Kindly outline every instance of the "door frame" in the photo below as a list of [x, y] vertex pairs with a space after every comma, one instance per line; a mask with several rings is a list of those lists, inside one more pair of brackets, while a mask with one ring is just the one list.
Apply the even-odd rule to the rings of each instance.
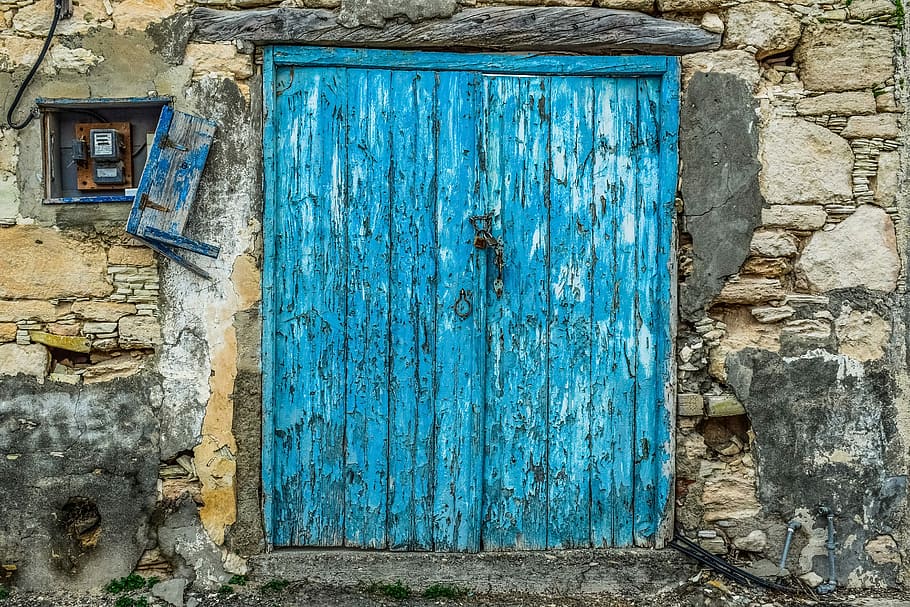
[[263, 152], [264, 172], [262, 310], [262, 505], [267, 552], [273, 549], [275, 503], [273, 498], [275, 409], [272, 381], [277, 357], [274, 335], [277, 308], [275, 280], [277, 253], [274, 235], [278, 205], [276, 147], [278, 129], [275, 101], [275, 73], [280, 66], [315, 66], [447, 71], [480, 71], [491, 74], [522, 74], [571, 76], [660, 77], [658, 181], [657, 255], [658, 285], [656, 314], [659, 333], [655, 338], [658, 374], [663, 388], [662, 401], [656, 409], [657, 445], [656, 506], [659, 522], [653, 541], [655, 547], [661, 548], [672, 536], [674, 498], [676, 382], [675, 343], [677, 316], [675, 203], [678, 169], [678, 144], [680, 64], [677, 56], [574, 56], [531, 53], [496, 54], [290, 46], [266, 46], [263, 55]]

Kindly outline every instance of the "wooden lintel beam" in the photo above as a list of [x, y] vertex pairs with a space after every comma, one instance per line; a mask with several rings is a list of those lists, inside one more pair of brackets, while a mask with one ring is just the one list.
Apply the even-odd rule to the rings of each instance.
[[332, 46], [411, 49], [565, 52], [587, 54], [646, 54], [677, 55], [719, 49], [721, 37], [690, 24], [662, 19], [631, 11], [584, 7], [488, 7], [462, 10], [450, 18], [416, 23], [391, 21], [383, 28], [361, 26], [349, 28], [337, 23], [337, 13], [328, 10], [283, 8], [234, 11], [200, 8], [193, 9], [192, 16], [195, 26], [194, 40], [204, 42], [243, 40], [258, 44], [298, 44]]

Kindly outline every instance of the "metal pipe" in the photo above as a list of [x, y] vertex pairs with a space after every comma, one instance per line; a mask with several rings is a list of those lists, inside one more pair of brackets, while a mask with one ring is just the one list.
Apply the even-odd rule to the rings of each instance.
[[781, 558], [779, 564], [779, 568], [782, 572], [785, 569], [787, 557], [790, 549], [793, 536], [795, 531], [801, 528], [801, 522], [795, 519], [793, 519], [788, 523], [787, 534]]
[[834, 522], [834, 512], [829, 508], [821, 505], [818, 510], [818, 514], [827, 518], [827, 541], [826, 545], [828, 557], [829, 572], [827, 581], [819, 586], [815, 591], [819, 594], [825, 594], [833, 592], [837, 586], [836, 576], [835, 553], [836, 548]]

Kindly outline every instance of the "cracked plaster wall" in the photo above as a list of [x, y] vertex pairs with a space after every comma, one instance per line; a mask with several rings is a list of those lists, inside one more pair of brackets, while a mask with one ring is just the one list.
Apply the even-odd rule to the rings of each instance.
[[[680, 196], [679, 395], [677, 521], [710, 549], [776, 560], [788, 517], [801, 516], [807, 532], [796, 539], [794, 573], [823, 572], [823, 532], [810, 512], [819, 500], [834, 501], [844, 520], [840, 582], [890, 585], [906, 574], [908, 527], [904, 492], [910, 419], [908, 411], [906, 277], [908, 209], [906, 179], [906, 132], [888, 122], [906, 107], [906, 93], [893, 76], [895, 8], [885, 0], [854, 0], [850, 3], [724, 3], [707, 0], [608, 0], [598, 5], [668, 14], [725, 34], [723, 50], [684, 57]], [[214, 280], [206, 282], [176, 266], [147, 260], [127, 267], [151, 268], [161, 277], [154, 311], [159, 338], [129, 357], [133, 365], [100, 373], [100, 389], [84, 383], [61, 389], [89, 407], [105, 402], [98, 390], [149, 382], [152, 403], [129, 409], [133, 425], [148, 429], [143, 461], [154, 460], [159, 476], [156, 488], [140, 482], [127, 499], [143, 506], [154, 502], [145, 546], [137, 568], [194, 578], [199, 585], [215, 585], [244, 565], [235, 555], [260, 552], [263, 544], [259, 507], [260, 391], [259, 347], [260, 83], [251, 48], [243, 44], [194, 44], [187, 10], [196, 5], [242, 8], [268, 5], [267, 0], [210, 0], [174, 3], [167, 0], [81, 1], [27, 97], [143, 96], [149, 91], [174, 96], [175, 108], [212, 118], [220, 125], [187, 232], [222, 247], [218, 260], [203, 262]], [[46, 207], [41, 204], [39, 129], [34, 125], [20, 133], [0, 128], [0, 221], [15, 231], [27, 227], [87, 243], [103, 253], [106, 269], [123, 257], [125, 206]], [[108, 302], [109, 293], [24, 294], [0, 296], [0, 347], [50, 325], [77, 325], [80, 336], [90, 319], [71, 312], [75, 304]], [[50, 11], [50, 0], [0, 3], [0, 99], [5, 105], [35, 54]], [[298, 0], [294, 5], [338, 9], [341, 22], [381, 27], [387, 20], [444, 17], [476, 1]], [[865, 238], [876, 253], [877, 288], [838, 270], [834, 288], [825, 285], [826, 237], [836, 244]], [[61, 390], [35, 347], [8, 369], [29, 371], [35, 378], [1, 379], [4, 386], [25, 382], [36, 399], [52, 403]], [[19, 579], [26, 588], [42, 578], [89, 585], [99, 579], [55, 570], [50, 562], [28, 561], [7, 549], [0, 560], [20, 559]], [[99, 544], [87, 561], [127, 571], [139, 554], [102, 550]], [[100, 452], [132, 457], [137, 453], [116, 440], [104, 441]], [[104, 487], [83, 483], [72, 486], [96, 500], [106, 499]], [[862, 228], [839, 227], [859, 209], [869, 217]], [[0, 547], [23, 528], [24, 522], [0, 529]], [[102, 272], [113, 293], [130, 281]], [[47, 535], [52, 525], [33, 502], [30, 507]], [[773, 464], [785, 457], [800, 461], [798, 469]], [[847, 439], [835, 429], [844, 424], [857, 430]], [[752, 532], [764, 534], [765, 542], [746, 542]], [[895, 247], [903, 264], [889, 260]], [[835, 89], [826, 91], [825, 72]]]

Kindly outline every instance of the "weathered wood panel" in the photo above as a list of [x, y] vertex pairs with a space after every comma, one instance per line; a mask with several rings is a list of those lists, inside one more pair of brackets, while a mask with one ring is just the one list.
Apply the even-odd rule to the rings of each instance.
[[346, 490], [345, 513], [345, 544], [351, 547], [386, 548], [388, 467], [389, 453], [389, 335], [391, 228], [389, 169], [391, 161], [389, 139], [390, 71], [350, 69], [348, 73], [348, 93], [345, 114], [348, 134], [347, 177], [348, 215], [347, 318], [347, 396], [345, 426], [345, 472]]
[[548, 497], [549, 511], [548, 548], [586, 547], [590, 545], [591, 473], [591, 331], [593, 296], [591, 275], [593, 238], [591, 193], [593, 189], [593, 164], [589, 158], [593, 148], [593, 80], [589, 78], [573, 78], [551, 84], [550, 183], [550, 220], [549, 317], [548, 338], [549, 342]]
[[[438, 122], [436, 174], [438, 192], [437, 215], [438, 263], [436, 293], [437, 327], [436, 385], [436, 485], [434, 499], [434, 549], [479, 551], [480, 541], [483, 467], [484, 365], [484, 295], [486, 275], [486, 261], [475, 254], [470, 217], [484, 212], [480, 189], [479, 117], [482, 106], [482, 78], [478, 73], [446, 72], [437, 75]], [[462, 310], [464, 318], [456, 314], [455, 305], [460, 299], [469, 303]]]
[[632, 159], [636, 116], [636, 82], [630, 78], [598, 82], [595, 86], [596, 139], [594, 153], [594, 205], [596, 218], [594, 236], [594, 336], [592, 382], [592, 445], [592, 537], [594, 546], [626, 546], [632, 543], [631, 511], [633, 490], [632, 441], [635, 395], [636, 317], [637, 313], [635, 259], [637, 217], [634, 205], [637, 180], [651, 178], [638, 173]]
[[283, 192], [286, 202], [277, 209], [276, 235], [277, 261], [277, 291], [283, 295], [276, 308], [275, 347], [282, 355], [276, 358], [276, 378], [282, 387], [276, 394], [279, 415], [275, 425], [279, 456], [275, 481], [281, 492], [276, 500], [276, 543], [327, 546], [340, 545], [343, 539], [344, 503], [344, 413], [346, 389], [344, 304], [346, 295], [345, 274], [336, 270], [347, 266], [346, 232], [347, 228], [344, 183], [333, 170], [347, 155], [343, 124], [333, 119], [338, 107], [345, 107], [346, 76], [343, 70], [280, 69], [275, 82], [278, 111], [291, 118], [277, 133], [277, 190]]
[[391, 345], [391, 364], [389, 382], [389, 501], [388, 524], [389, 544], [392, 549], [425, 550], [433, 547], [433, 447], [435, 436], [433, 373], [436, 349], [436, 320], [434, 279], [436, 275], [435, 132], [436, 81], [433, 72], [394, 71], [391, 76], [391, 90], [395, 100], [390, 109], [391, 143], [390, 186], [392, 190], [390, 331]]
[[200, 41], [222, 41], [245, 40], [262, 44], [303, 44], [333, 46], [416, 49], [570, 52], [591, 54], [628, 53], [675, 55], [719, 49], [721, 37], [690, 24], [661, 19], [637, 12], [589, 7], [486, 7], [462, 10], [448, 19], [413, 23], [387, 23], [385, 28], [365, 27], [346, 28], [337, 23], [337, 13], [327, 10], [282, 8], [240, 11], [227, 11], [199, 7], [193, 10], [192, 17], [195, 26], [194, 39]]
[[[485, 502], [483, 536], [485, 549], [538, 549], [547, 547], [547, 351], [549, 204], [549, 115], [547, 78], [500, 76], [486, 79], [484, 110], [488, 117], [485, 123], [486, 179], [498, 184], [498, 200], [489, 199], [489, 209], [500, 217], [499, 237], [504, 247], [503, 294], [487, 289], [489, 348], [486, 370], [487, 379], [486, 450], [484, 494]], [[487, 253], [488, 274], [497, 275], [494, 252]]]
[[[658, 288], [663, 279], [663, 270], [657, 267], [658, 235], [658, 221], [639, 221], [637, 238], [636, 267], [638, 287], [638, 354], [636, 362], [636, 393], [634, 449], [634, 507], [633, 537], [636, 545], [647, 546], [652, 542], [655, 527], [656, 453], [656, 412], [662, 401], [661, 377], [657, 367], [657, 316]], [[652, 78], [638, 79], [637, 135], [634, 148], [636, 167], [645, 174], [654, 175], [655, 179], [641, 180], [638, 185], [635, 206], [639, 217], [658, 218], [658, 132], [659, 80]]]

